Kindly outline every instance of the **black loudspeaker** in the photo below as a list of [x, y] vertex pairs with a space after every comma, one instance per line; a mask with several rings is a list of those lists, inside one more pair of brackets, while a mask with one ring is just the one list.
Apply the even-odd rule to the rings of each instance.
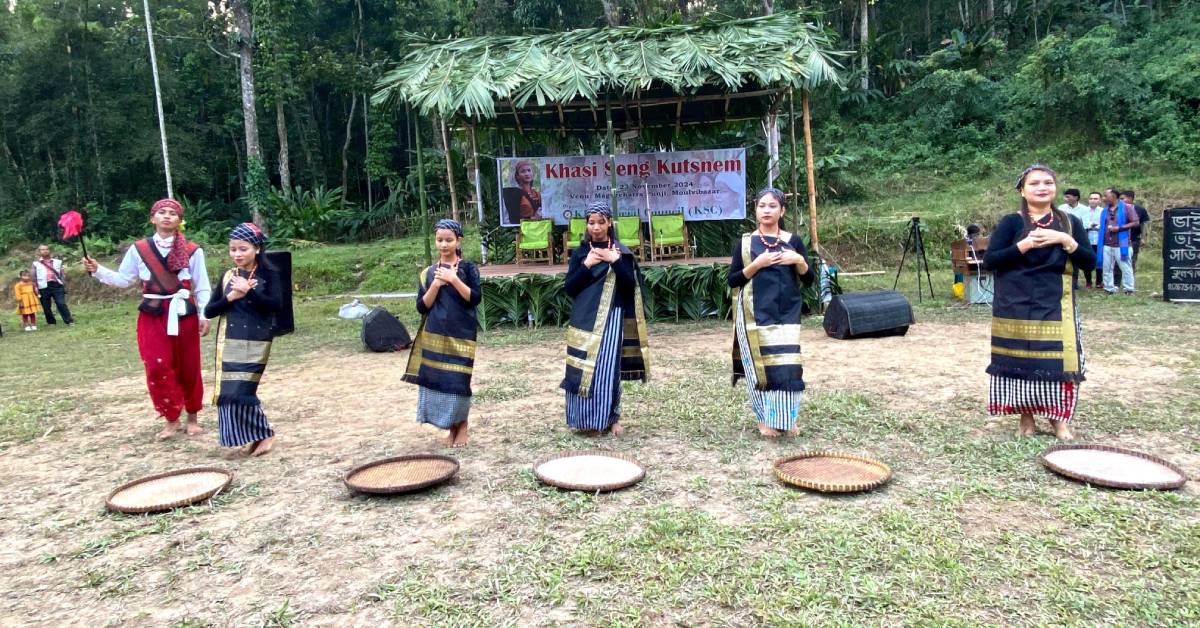
[[398, 351], [408, 347], [412, 344], [411, 336], [403, 324], [385, 309], [381, 307], [375, 307], [363, 317], [362, 338], [364, 344], [370, 351], [379, 352]]
[[828, 336], [840, 339], [905, 335], [909, 326], [915, 322], [911, 305], [901, 293], [894, 291], [874, 291], [870, 292], [835, 295], [825, 312], [823, 326]]

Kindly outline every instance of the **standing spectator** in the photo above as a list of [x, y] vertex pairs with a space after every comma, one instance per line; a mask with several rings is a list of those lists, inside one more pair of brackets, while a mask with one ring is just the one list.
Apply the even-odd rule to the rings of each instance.
[[1151, 219], [1146, 209], [1139, 205], [1135, 204], [1135, 192], [1132, 190], [1121, 191], [1121, 197], [1127, 207], [1133, 208], [1136, 212], [1139, 222], [1138, 226], [1130, 231], [1130, 235], [1132, 243], [1132, 254], [1131, 267], [1136, 273], [1138, 257], [1141, 245], [1143, 228], [1148, 225]]
[[[1104, 209], [1102, 195], [1098, 192], [1090, 192], [1088, 199], [1088, 206], [1086, 212], [1086, 217], [1081, 219], [1082, 224], [1086, 227], [1088, 234], [1088, 240], [1093, 249], [1100, 255], [1100, 224], [1102, 220]], [[1100, 289], [1103, 285], [1101, 264], [1097, 263], [1095, 270], [1087, 274], [1087, 280], [1086, 284], [1088, 288], [1093, 287], [1093, 274], [1095, 287]]]
[[48, 325], [56, 325], [56, 319], [52, 310], [52, 302], [57, 308], [65, 324], [70, 326], [75, 324], [66, 302], [65, 275], [61, 259], [52, 257], [50, 246], [43, 244], [37, 248], [38, 259], [32, 264], [31, 273], [35, 280], [40, 296], [40, 301]]
[[1131, 294], [1135, 291], [1134, 274], [1131, 264], [1130, 231], [1138, 225], [1138, 217], [1136, 212], [1119, 199], [1119, 192], [1114, 188], [1108, 188], [1105, 192], [1105, 199], [1108, 206], [1102, 214], [1101, 225], [1103, 236], [1102, 256], [1104, 288], [1107, 293], [1113, 294], [1117, 291], [1114, 279], [1114, 267], [1119, 267], [1121, 271], [1121, 283], [1126, 294]]
[[20, 271], [19, 276], [19, 282], [13, 286], [14, 297], [17, 304], [17, 312], [21, 317], [24, 331], [36, 331], [36, 315], [38, 300], [38, 292], [31, 275], [28, 271]]
[[[1066, 202], [1060, 205], [1057, 210], [1070, 216], [1074, 216], [1079, 219], [1082, 224], [1087, 225], [1087, 216], [1088, 208], [1079, 204], [1081, 194], [1079, 189], [1073, 188], [1069, 188], [1064, 193], [1064, 199]], [[1074, 269], [1072, 280], [1074, 289], [1079, 289], [1078, 280], [1081, 270], [1076, 266]], [[1087, 286], [1091, 288], [1091, 278], [1089, 273], [1087, 278]]]

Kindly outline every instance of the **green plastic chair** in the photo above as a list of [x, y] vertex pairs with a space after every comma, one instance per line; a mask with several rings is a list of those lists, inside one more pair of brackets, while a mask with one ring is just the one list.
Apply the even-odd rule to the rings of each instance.
[[548, 219], [542, 220], [521, 220], [517, 236], [516, 251], [516, 260], [517, 264], [532, 262], [536, 263], [545, 261], [548, 265], [554, 265], [554, 255], [551, 235], [554, 223]]
[[580, 245], [581, 239], [586, 231], [586, 219], [582, 218], [571, 218], [566, 230], [563, 234], [563, 246], [564, 258], [569, 258], [570, 252]]
[[662, 215], [653, 215], [651, 223], [651, 242], [655, 259], [686, 258], [690, 257], [690, 252], [686, 225], [683, 214], [666, 214]]
[[616, 230], [618, 239], [630, 249], [640, 260], [644, 260], [645, 252], [640, 218], [635, 215], [631, 216], [619, 216], [616, 221]]

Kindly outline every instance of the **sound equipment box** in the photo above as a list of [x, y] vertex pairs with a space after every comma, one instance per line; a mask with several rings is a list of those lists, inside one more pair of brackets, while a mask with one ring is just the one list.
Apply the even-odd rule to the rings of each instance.
[[846, 339], [900, 335], [905, 335], [909, 326], [915, 322], [911, 305], [901, 293], [894, 291], [873, 291], [869, 292], [843, 294], [834, 296], [826, 310], [823, 325], [827, 335], [839, 339]]
[[289, 251], [267, 251], [264, 256], [268, 265], [274, 269], [278, 275], [280, 283], [281, 307], [279, 311], [275, 313], [272, 329], [272, 338], [293, 333], [295, 329], [294, 324], [292, 266], [291, 255]]
[[408, 331], [403, 324], [385, 309], [381, 307], [375, 307], [363, 317], [362, 340], [365, 346], [371, 351], [378, 352], [400, 351], [410, 346], [413, 341]]

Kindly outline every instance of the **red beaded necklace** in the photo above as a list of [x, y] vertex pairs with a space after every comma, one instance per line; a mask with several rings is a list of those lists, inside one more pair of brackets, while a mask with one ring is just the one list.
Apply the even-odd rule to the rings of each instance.
[[1026, 214], [1030, 221], [1035, 227], [1044, 228], [1048, 228], [1052, 225], [1054, 218], [1053, 211], [1050, 211], [1041, 218], [1035, 219], [1030, 215]]
[[782, 245], [782, 241], [778, 235], [774, 236], [776, 240], [773, 244], [768, 242], [760, 230], [757, 236], [767, 250], [773, 252]]

